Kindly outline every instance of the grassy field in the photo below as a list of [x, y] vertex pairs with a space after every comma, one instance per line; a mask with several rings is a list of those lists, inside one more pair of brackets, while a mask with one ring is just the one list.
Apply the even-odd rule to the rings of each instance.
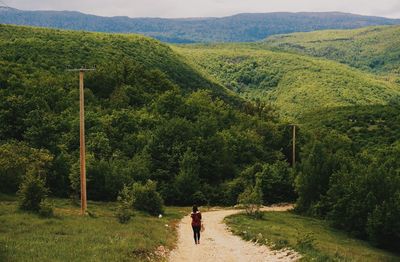
[[56, 207], [54, 218], [47, 219], [41, 218], [34, 214], [25, 213], [18, 211], [16, 202], [14, 197], [0, 196], [0, 261], [146, 261], [150, 259], [157, 261], [163, 261], [162, 252], [154, 252], [161, 246], [167, 249], [172, 249], [177, 238], [175, 226], [178, 221], [185, 213], [185, 209], [168, 207], [163, 218], [156, 218], [138, 212], [127, 225], [119, 224], [114, 216], [115, 203], [107, 203], [89, 202], [89, 209], [93, 216], [80, 217], [79, 212], [79, 207], [72, 205], [69, 200], [56, 199], [52, 201]]
[[285, 247], [290, 247], [300, 252], [303, 256], [303, 261], [399, 261], [400, 256], [373, 247], [366, 242], [352, 238], [340, 231], [331, 228], [325, 221], [297, 215], [290, 212], [265, 212], [263, 220], [255, 220], [243, 214], [236, 215], [226, 218], [226, 222], [230, 227], [233, 233], [247, 240], [251, 240], [272, 246], [277, 249]]

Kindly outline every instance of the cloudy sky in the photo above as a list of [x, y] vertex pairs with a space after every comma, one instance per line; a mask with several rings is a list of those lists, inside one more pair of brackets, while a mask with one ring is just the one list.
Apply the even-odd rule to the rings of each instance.
[[384, 16], [394, 18], [400, 18], [400, 0], [69, 0], [65, 1], [47, 0], [0, 0], [2, 2], [9, 6], [25, 10], [73, 10], [93, 14], [105, 16], [153, 17], [193, 17], [216, 16], [225, 16], [245, 12], [265, 12], [288, 11], [292, 12], [305, 11], [337, 11], [348, 12], [366, 15]]

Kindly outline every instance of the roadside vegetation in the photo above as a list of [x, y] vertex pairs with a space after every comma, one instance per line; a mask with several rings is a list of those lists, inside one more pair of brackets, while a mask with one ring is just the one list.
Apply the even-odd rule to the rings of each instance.
[[334, 229], [325, 221], [309, 217], [299, 215], [292, 212], [263, 212], [262, 219], [257, 219], [241, 214], [228, 217], [225, 221], [231, 229], [233, 233], [247, 240], [270, 246], [273, 249], [290, 248], [298, 252], [303, 256], [301, 261], [387, 261], [398, 261], [400, 255], [378, 249], [367, 242], [352, 237], [342, 231]]
[[139, 211], [135, 211], [135, 216], [128, 222], [124, 224], [119, 223], [115, 215], [117, 207], [116, 203], [96, 202], [89, 201], [90, 214], [86, 216], [80, 216], [80, 206], [72, 204], [70, 200], [54, 199], [49, 200], [54, 207], [54, 215], [45, 219], [35, 213], [19, 211], [16, 197], [1, 194], [0, 199], [0, 261], [7, 261], [129, 261], [147, 261], [151, 259], [155, 261], [164, 261], [167, 250], [171, 250], [175, 245], [177, 237], [175, 227], [180, 218], [184, 216], [190, 209], [167, 207], [162, 218], [155, 217]]

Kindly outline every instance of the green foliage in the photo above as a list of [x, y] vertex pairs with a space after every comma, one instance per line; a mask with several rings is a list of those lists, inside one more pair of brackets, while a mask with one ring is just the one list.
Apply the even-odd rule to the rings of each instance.
[[40, 150], [29, 147], [26, 143], [13, 141], [0, 144], [0, 192], [7, 193], [12, 193], [16, 192], [19, 186], [28, 172], [35, 170], [39, 173], [43, 173], [48, 169], [53, 157], [47, 150]]
[[54, 214], [53, 206], [52, 205], [47, 199], [43, 199], [40, 203], [39, 206], [38, 214], [42, 217], [49, 218], [53, 216]]
[[[2, 142], [4, 165], [11, 166], [0, 169], [0, 180], [4, 178], [4, 192], [15, 192], [29, 160], [20, 156], [32, 155], [32, 159], [41, 159], [37, 154], [46, 152], [54, 158], [45, 162], [46, 180], [52, 194], [62, 197], [72, 195], [77, 199], [80, 194], [79, 145], [79, 108], [77, 102], [79, 97], [77, 74], [64, 70], [79, 65], [96, 66], [96, 71], [85, 74], [85, 119], [87, 151], [87, 182], [88, 199], [110, 201], [116, 199], [124, 184], [130, 185], [134, 182], [144, 182], [150, 179], [157, 182], [157, 189], [167, 204], [191, 204], [197, 190], [212, 204], [225, 204], [220, 186], [235, 178], [247, 166], [259, 162], [272, 162], [282, 159], [281, 145], [289, 139], [282, 134], [274, 108], [245, 102], [220, 85], [211, 80], [169, 47], [151, 39], [141, 36], [75, 32], [0, 25], [0, 77], [1, 81], [0, 98], [0, 138]], [[11, 140], [33, 150], [13, 148]], [[190, 189], [184, 181], [196, 182]], [[204, 201], [203, 197], [198, 193], [197, 200]]]
[[125, 185], [121, 191], [120, 192], [117, 199], [118, 203], [116, 214], [116, 216], [119, 222], [123, 224], [128, 223], [131, 218], [133, 215], [133, 196], [131, 191], [129, 187]]
[[327, 58], [331, 60], [335, 60], [366, 71], [400, 73], [399, 69], [400, 41], [400, 26], [382, 26], [380, 27], [369, 27], [352, 30], [333, 30], [319, 31], [307, 33], [299, 33], [269, 37], [261, 46], [269, 49], [293, 52], [319, 57]]
[[264, 212], [266, 218], [262, 220], [256, 220], [244, 214], [234, 215], [226, 218], [225, 221], [233, 233], [247, 240], [257, 240], [257, 243], [267, 245], [272, 249], [291, 248], [298, 252], [302, 255], [301, 261], [366, 261], [370, 262], [379, 261], [397, 261], [400, 254], [387, 251], [371, 246], [368, 242], [361, 240], [355, 238], [345, 232], [332, 228], [327, 221], [299, 215], [292, 212]]
[[156, 182], [149, 180], [145, 184], [137, 183], [132, 184], [132, 193], [133, 207], [137, 210], [148, 212], [150, 214], [155, 216], [156, 215], [163, 214], [164, 212], [163, 200], [159, 193], [156, 190]]
[[298, 198], [296, 204], [296, 209], [300, 211], [306, 211], [314, 215], [325, 215], [326, 211], [322, 200], [328, 191], [331, 175], [336, 172], [345, 167], [345, 161], [351, 151], [351, 140], [344, 136], [335, 132], [321, 132], [312, 138], [302, 149], [302, 161], [299, 167], [300, 172], [296, 178], [296, 190], [298, 194]]
[[305, 129], [313, 132], [317, 132], [322, 129], [333, 130], [350, 138], [356, 150], [360, 150], [364, 148], [383, 148], [389, 146], [400, 139], [400, 133], [396, 131], [400, 130], [400, 109], [399, 105], [394, 104], [386, 106], [378, 105], [365, 106], [345, 107], [319, 110], [308, 115], [301, 119], [301, 122], [305, 123]]
[[242, 205], [245, 208], [247, 215], [258, 217], [260, 213], [260, 207], [262, 206], [263, 202], [263, 196], [260, 179], [257, 178], [254, 186], [250, 185], [246, 187], [245, 191], [239, 195], [238, 200], [238, 204]]
[[333, 61], [325, 60], [294, 54], [266, 50], [258, 44], [216, 44], [214, 45], [193, 45], [174, 47], [177, 51], [196, 63], [199, 68], [229, 88], [245, 98], [272, 104], [277, 106], [281, 115], [290, 120], [301, 118], [305, 115], [320, 109], [343, 107], [347, 106], [386, 105], [392, 100], [397, 101], [400, 95], [400, 87], [393, 81], [357, 70]]
[[399, 150], [398, 143], [383, 149], [369, 149], [355, 154], [351, 149], [351, 144], [346, 137], [339, 136], [334, 131], [323, 135], [306, 146], [302, 152], [308, 156], [303, 159], [296, 182], [296, 189], [299, 195], [296, 206], [297, 210], [328, 219], [334, 226], [345, 230], [359, 237], [371, 240], [375, 244], [389, 248], [398, 249], [400, 228], [398, 223], [399, 214], [397, 210], [400, 183], [398, 171], [398, 162]]
[[196, 203], [194, 204], [201, 206], [199, 205], [204, 205], [209, 203], [208, 199], [207, 198], [203, 193], [202, 191], [197, 191], [193, 194], [192, 199], [193, 197], [193, 203]]
[[343, 170], [333, 175], [327, 197], [326, 201], [329, 209], [328, 218], [333, 221], [334, 225], [344, 229], [362, 237], [366, 237], [378, 245], [396, 250], [400, 249], [400, 233], [399, 214], [398, 209], [400, 189], [399, 165], [397, 160], [400, 152], [398, 144], [383, 150], [376, 152], [366, 152], [354, 158], [348, 170]]
[[200, 187], [199, 170], [198, 157], [194, 154], [190, 148], [184, 153], [180, 162], [180, 170], [178, 175], [176, 178], [176, 188], [179, 194], [176, 198], [181, 199], [183, 204], [187, 205], [200, 204], [195, 202], [195, 198], [194, 194], [197, 193], [196, 198], [200, 198], [199, 200], [204, 200], [205, 196], [201, 196], [201, 192], [198, 191]]
[[262, 193], [262, 200], [263, 204], [272, 204], [276, 203], [289, 202], [295, 200], [294, 189], [294, 176], [293, 172], [289, 167], [287, 163], [283, 161], [278, 161], [272, 164], [262, 164], [258, 163], [245, 169], [240, 175], [239, 179], [242, 181], [242, 184], [251, 184], [255, 183], [259, 181]]
[[41, 211], [46, 212], [47, 207], [44, 201], [48, 194], [48, 190], [45, 185], [45, 181], [36, 170], [30, 170], [24, 178], [21, 184], [18, 192], [19, 200], [19, 208], [22, 210], [37, 212]]

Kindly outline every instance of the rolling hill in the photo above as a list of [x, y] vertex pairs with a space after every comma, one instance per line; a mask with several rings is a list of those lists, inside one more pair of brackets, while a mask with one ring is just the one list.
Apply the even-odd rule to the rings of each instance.
[[389, 147], [396, 142], [400, 140], [400, 135], [398, 131], [400, 127], [400, 108], [399, 104], [391, 104], [387, 105], [379, 105], [357, 106], [333, 108], [319, 110], [303, 117], [301, 121], [306, 129], [318, 132], [322, 129], [334, 130], [339, 133], [344, 134], [352, 140], [357, 149], [364, 148], [377, 148], [384, 149]]
[[298, 33], [283, 35], [272, 36], [266, 39], [261, 45], [269, 49], [306, 54], [311, 56], [322, 57], [340, 62], [364, 70], [375, 72], [386, 72], [400, 74], [400, 26], [382, 26], [378, 27], [370, 27], [352, 30], [328, 30], [305, 33]]
[[[163, 43], [144, 36], [81, 32], [5, 25], [0, 25], [0, 162], [0, 193], [15, 193], [27, 169], [27, 163], [34, 162], [46, 177], [47, 185], [55, 196], [79, 195], [79, 109], [78, 74], [66, 69], [96, 66], [96, 71], [85, 74], [85, 98], [88, 198], [94, 200], [114, 200], [124, 184], [153, 180], [158, 183], [158, 189], [167, 204], [192, 204], [194, 200], [219, 203], [226, 202], [224, 182], [231, 180], [247, 166], [259, 161], [273, 162], [285, 159], [283, 149], [288, 143], [288, 138], [284, 135], [285, 129], [279, 126], [279, 120], [265, 108], [258, 108], [242, 99], [195, 68], [182, 56]], [[46, 163], [38, 164], [43, 158]]]
[[109, 17], [103, 17], [68, 11], [26, 11], [5, 7], [0, 7], [0, 23], [6, 24], [27, 25], [65, 29], [104, 32], [131, 33], [138, 33], [153, 37], [165, 42], [182, 43], [205, 42], [245, 42], [261, 40], [270, 35], [298, 32], [305, 32], [326, 29], [346, 29], [377, 25], [387, 25], [400, 24], [400, 20], [333, 12], [321, 13], [270, 13], [240, 14], [232, 16], [219, 18], [197, 18], [175, 19], [149, 18]]
[[298, 119], [314, 110], [350, 106], [384, 105], [392, 101], [398, 101], [400, 94], [400, 86], [394, 82], [387, 81], [383, 78], [367, 73], [333, 61], [294, 54], [253, 49], [249, 48], [249, 44], [222, 44], [218, 45], [194, 45], [174, 47], [177, 51], [196, 63], [199, 68], [211, 75], [227, 87], [247, 98], [260, 100], [274, 104], [283, 115], [292, 119]]

